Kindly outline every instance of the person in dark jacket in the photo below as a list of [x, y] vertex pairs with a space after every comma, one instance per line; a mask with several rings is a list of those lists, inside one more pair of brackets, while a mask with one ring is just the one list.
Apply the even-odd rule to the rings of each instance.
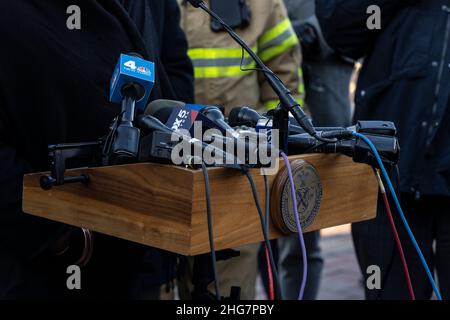
[[[106, 134], [112, 119], [120, 112], [120, 106], [108, 103], [110, 79], [120, 54], [134, 52], [155, 63], [157, 72], [155, 85], [151, 94], [151, 100], [162, 98], [193, 101], [193, 84], [192, 66], [188, 57], [186, 40], [179, 26], [179, 12], [175, 0], [142, 1], [138, 0], [18, 0], [0, 2], [0, 33], [4, 47], [0, 52], [0, 298], [125, 297], [133, 297], [142, 258], [147, 248], [124, 241], [96, 234], [94, 254], [91, 261], [82, 273], [82, 291], [69, 293], [66, 287], [66, 269], [70, 263], [63, 255], [56, 257], [80, 231], [61, 224], [30, 216], [22, 212], [22, 178], [25, 173], [48, 171], [47, 145], [53, 144], [96, 140]], [[70, 30], [65, 26], [69, 15], [65, 12], [70, 5], [78, 5], [81, 10], [81, 30]]]
[[[402, 150], [399, 164], [401, 201], [406, 212], [406, 216], [430, 266], [436, 269], [442, 296], [446, 299], [450, 298], [450, 97], [450, 2], [446, 0], [411, 0], [407, 1], [393, 0], [318, 0], [316, 12], [328, 43], [341, 55], [355, 59], [365, 58], [359, 80], [355, 99], [357, 120], [390, 120], [396, 124]], [[354, 244], [364, 276], [369, 265], [379, 265], [382, 273], [382, 289], [365, 291], [368, 299], [405, 299], [409, 297], [398, 254], [394, 248], [394, 241], [384, 212], [380, 209], [376, 220], [353, 225]], [[430, 299], [432, 289], [428, 281], [424, 270], [402, 226], [398, 224], [417, 299]], [[369, 6], [374, 5], [380, 9], [381, 29], [369, 28], [367, 22], [371, 14], [366, 13]]]

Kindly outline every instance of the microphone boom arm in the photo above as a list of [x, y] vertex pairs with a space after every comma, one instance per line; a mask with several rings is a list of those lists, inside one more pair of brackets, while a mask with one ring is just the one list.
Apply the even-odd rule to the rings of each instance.
[[[195, 7], [203, 10], [219, 22], [229, 34], [250, 56], [256, 63], [259, 68], [256, 70], [263, 72], [267, 81], [279, 98], [282, 111], [279, 115], [282, 121], [274, 121], [274, 124], [279, 123], [277, 124], [283, 127], [276, 128], [283, 132], [289, 132], [288, 127], [288, 113], [290, 112], [305, 131], [312, 136], [324, 142], [332, 142], [332, 141], [319, 137], [315, 129], [307, 115], [302, 109], [290, 91], [279, 78], [275, 75], [273, 71], [268, 68], [261, 59], [245, 42], [241, 37], [214, 12], [208, 8], [204, 1], [188, 0], [188, 2]], [[284, 136], [280, 133], [280, 137]]]

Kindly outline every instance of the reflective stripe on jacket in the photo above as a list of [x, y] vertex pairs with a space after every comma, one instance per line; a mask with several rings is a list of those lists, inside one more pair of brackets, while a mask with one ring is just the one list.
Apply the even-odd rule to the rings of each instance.
[[[178, 0], [180, 4], [182, 15], [182, 27], [186, 33], [189, 44], [189, 55], [193, 63], [196, 81], [196, 97], [197, 103], [221, 105], [229, 112], [233, 107], [245, 105], [260, 108], [275, 108], [278, 104], [277, 97], [266, 82], [263, 75], [251, 69], [257, 68], [253, 60], [224, 32], [215, 33], [210, 28], [211, 18], [201, 10], [193, 8], [182, 0]], [[252, 18], [248, 28], [236, 30], [239, 34], [258, 54], [261, 58], [283, 81], [298, 99], [303, 106], [303, 85], [299, 69], [301, 58], [299, 41], [293, 29], [282, 0], [246, 0], [252, 12]]]

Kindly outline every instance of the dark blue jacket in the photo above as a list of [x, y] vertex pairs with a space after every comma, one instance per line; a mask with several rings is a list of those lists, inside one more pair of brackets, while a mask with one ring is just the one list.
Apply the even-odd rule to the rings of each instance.
[[[401, 191], [417, 194], [450, 195], [450, 109], [449, 105], [450, 87], [450, 0], [317, 0], [317, 15], [328, 43], [341, 55], [355, 59], [365, 58], [359, 80], [355, 99], [356, 107], [356, 119], [380, 119], [394, 121], [399, 129], [399, 137], [402, 150], [400, 162], [401, 182]], [[372, 5], [378, 5], [381, 10], [381, 30], [370, 30], [367, 26], [367, 8]]]
[[[24, 173], [44, 171], [48, 170], [47, 148], [48, 144], [88, 141], [94, 140], [106, 134], [111, 121], [118, 113], [120, 107], [109, 103], [109, 82], [120, 53], [136, 52], [156, 63], [157, 76], [151, 99], [165, 98], [189, 101], [193, 100], [193, 75], [192, 66], [187, 54], [187, 42], [179, 26], [179, 11], [175, 0], [16, 0], [12, 1], [0, 1], [0, 36], [2, 43], [0, 54], [0, 298], [30, 274], [27, 262], [39, 256], [62, 233], [63, 225], [32, 217], [22, 213], [22, 178]], [[65, 12], [70, 5], [78, 5], [81, 9], [81, 30], [70, 30], [65, 26], [69, 15]]]

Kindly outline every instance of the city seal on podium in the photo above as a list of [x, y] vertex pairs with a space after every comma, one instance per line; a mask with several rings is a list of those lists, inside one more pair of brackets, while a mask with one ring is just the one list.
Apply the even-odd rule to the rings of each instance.
[[[303, 160], [296, 160], [291, 162], [297, 205], [301, 227], [304, 230], [311, 225], [319, 212], [323, 191], [320, 177], [314, 166]], [[274, 182], [271, 193], [271, 217], [274, 224], [279, 230], [286, 234], [297, 233], [298, 231], [293, 207], [290, 182], [287, 168], [283, 167], [278, 174]]]

